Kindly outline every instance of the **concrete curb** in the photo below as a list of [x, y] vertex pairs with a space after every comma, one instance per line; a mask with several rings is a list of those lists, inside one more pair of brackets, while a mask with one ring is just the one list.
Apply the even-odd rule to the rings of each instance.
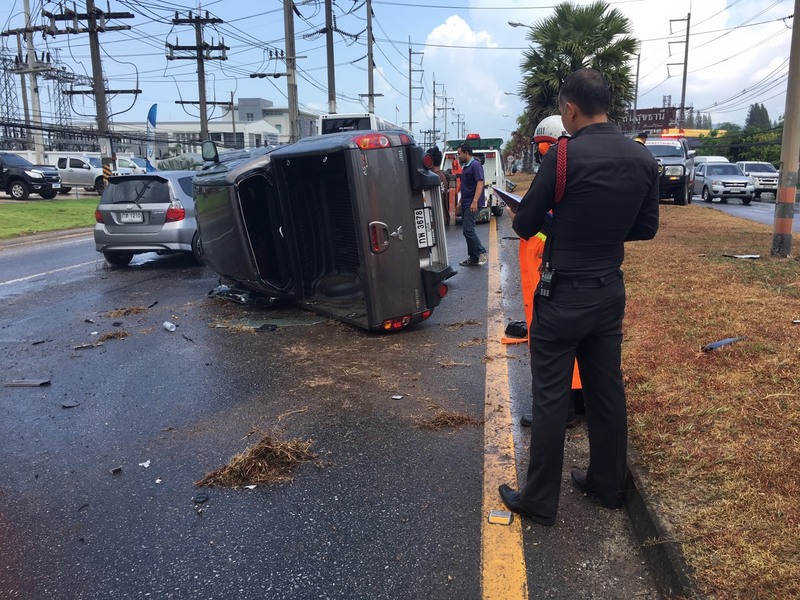
[[8, 248], [33, 243], [44, 240], [66, 239], [67, 238], [90, 234], [93, 230], [93, 226], [79, 229], [59, 230], [49, 231], [11, 238], [0, 239], [0, 248]]
[[682, 553], [681, 546], [668, 523], [660, 516], [660, 500], [649, 491], [644, 479], [645, 470], [639, 466], [635, 451], [629, 451], [628, 463], [630, 474], [625, 506], [643, 555], [657, 586], [665, 598], [703, 599], [696, 586], [693, 571], [688, 565]]

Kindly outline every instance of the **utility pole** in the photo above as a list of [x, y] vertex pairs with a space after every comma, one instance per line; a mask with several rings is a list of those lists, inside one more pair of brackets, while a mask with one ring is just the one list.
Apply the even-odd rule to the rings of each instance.
[[[678, 129], [683, 129], [685, 120], [685, 102], [688, 68], [688, 61], [690, 26], [690, 12], [685, 19], [676, 19], [670, 20], [670, 24], [674, 22], [686, 21], [686, 38], [684, 44], [684, 60], [682, 64], [683, 67], [682, 89], [680, 109], [678, 121]], [[682, 63], [670, 63], [673, 65], [681, 64]]]
[[640, 53], [637, 53], [637, 64], [634, 97], [632, 130], [635, 134], [639, 132], [637, 120], [638, 93], [639, 80], [640, 64]]
[[[199, 101], [193, 102], [179, 101], [178, 104], [199, 104], [200, 116], [200, 140], [208, 140], [208, 122], [205, 71], [205, 60], [227, 60], [226, 52], [230, 48], [225, 46], [222, 40], [216, 45], [205, 43], [203, 36], [203, 26], [209, 24], [220, 24], [224, 22], [221, 18], [209, 18], [209, 12], [204, 18], [198, 13], [195, 17], [190, 10], [187, 18], [181, 18], [176, 10], [175, 16], [172, 20], [173, 25], [192, 25], [195, 30], [195, 46], [183, 46], [176, 44], [165, 43], [165, 47], [168, 49], [167, 60], [196, 60], [197, 64]], [[194, 52], [194, 55], [175, 55], [175, 51], [183, 51]], [[220, 55], [212, 56], [210, 51], [221, 51]]]
[[368, 45], [367, 43], [368, 52], [367, 56], [368, 62], [368, 113], [375, 113], [374, 97], [373, 50], [372, 15], [371, 0], [366, 0], [367, 20], [367, 27]]
[[465, 135], [464, 129], [462, 129], [462, 123], [465, 129], [465, 123], [462, 119], [465, 115], [460, 113], [456, 113], [457, 120], [451, 123], [457, 125], [457, 136], [464, 139]]
[[795, 0], [795, 18], [793, 24], [783, 129], [779, 188], [777, 193], [771, 255], [781, 257], [790, 257], [792, 242], [792, 229], [798, 177], [798, 156], [800, 156], [800, 28], [797, 17], [800, 6], [800, 0]]
[[[139, 94], [142, 90], [108, 90], [105, 86], [105, 79], [103, 75], [98, 32], [129, 30], [130, 25], [108, 26], [107, 21], [113, 19], [127, 19], [134, 18], [133, 13], [120, 13], [106, 12], [95, 7], [94, 0], [86, 0], [86, 13], [81, 14], [71, 10], [58, 14], [43, 12], [44, 16], [50, 19], [51, 24], [46, 33], [53, 36], [68, 34], [88, 33], [92, 68], [92, 89], [87, 91], [70, 90], [67, 95], [93, 94], [95, 98], [99, 142], [105, 180], [111, 175], [114, 153], [109, 125], [109, 113], [106, 98], [107, 94]], [[56, 29], [56, 21], [62, 21], [72, 24], [62, 29]], [[79, 20], [86, 20], [87, 28], [79, 27]]]
[[329, 114], [336, 114], [335, 68], [334, 59], [333, 34], [332, 0], [325, 0], [326, 36], [327, 62], [328, 92], [328, 110]]
[[408, 48], [409, 56], [409, 108], [408, 129], [410, 133], [413, 129], [413, 124], [416, 123], [412, 121], [412, 90], [417, 89], [422, 89], [422, 86], [413, 86], [412, 75], [413, 72], [422, 72], [422, 69], [412, 69], [412, 55], [424, 55], [424, 52], [416, 52], [412, 51], [411, 42], [409, 36], [409, 50]]
[[299, 140], [298, 107], [298, 96], [296, 80], [296, 66], [295, 39], [293, 16], [294, 4], [293, 0], [284, 0], [285, 42], [287, 76], [288, 98], [288, 108], [290, 123], [290, 144]]
[[449, 102], [453, 100], [452, 98], [447, 98], [445, 95], [443, 98], [444, 106], [436, 109], [444, 112], [443, 118], [444, 126], [444, 145], [446, 148], [447, 142], [447, 110], [456, 110], [452, 107], [448, 107]]

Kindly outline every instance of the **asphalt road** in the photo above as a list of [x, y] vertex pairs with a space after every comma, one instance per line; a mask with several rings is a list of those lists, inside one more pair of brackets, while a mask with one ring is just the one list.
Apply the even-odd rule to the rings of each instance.
[[[258, 310], [207, 297], [218, 276], [180, 256], [139, 255], [129, 269], [109, 269], [95, 251], [90, 234], [0, 247], [0, 343], [3, 381], [49, 379], [44, 387], [0, 387], [0, 455], [4, 476], [0, 482], [0, 597], [32, 599], [169, 598], [305, 598], [482, 599], [481, 570], [487, 555], [496, 550], [482, 540], [484, 439], [481, 426], [424, 431], [415, 425], [441, 408], [482, 419], [487, 386], [508, 389], [518, 473], [524, 478], [529, 434], [515, 424], [530, 403], [530, 376], [525, 345], [507, 347], [508, 381], [486, 381], [487, 298], [500, 294], [504, 322], [523, 318], [516, 264], [516, 242], [507, 217], [499, 218], [496, 248], [502, 265], [500, 288], [489, 289], [486, 268], [462, 268], [449, 282], [450, 292], [428, 322], [398, 334], [376, 336], [287, 305]], [[588, 501], [568, 483], [569, 469], [587, 466], [587, 435], [582, 424], [568, 434], [560, 518], [551, 529], [521, 521], [528, 598], [658, 598], [624, 511], [608, 511]], [[301, 465], [291, 482], [240, 489], [195, 487], [195, 482], [268, 434], [278, 440], [309, 439], [320, 463]], [[466, 255], [459, 228], [447, 232], [452, 264]], [[276, 329], [255, 333], [252, 328], [269, 322]], [[486, 245], [492, 225], [478, 227]], [[174, 333], [162, 328], [167, 319], [179, 325]], [[128, 334], [96, 344], [103, 334]], [[207, 502], [195, 503], [200, 492], [208, 493]]]
[[[712, 203], [704, 203], [699, 196], [694, 196], [692, 202], [700, 206], [705, 206], [713, 209], [722, 211], [737, 217], [754, 221], [763, 224], [773, 226], [775, 221], [775, 201], [773, 196], [767, 196], [765, 201], [754, 201], [748, 206], [743, 205], [739, 199], [731, 199], [726, 203], [722, 203], [718, 200], [713, 200]], [[795, 216], [792, 227], [792, 233], [800, 233], [800, 219], [797, 218], [797, 207], [795, 207]]]

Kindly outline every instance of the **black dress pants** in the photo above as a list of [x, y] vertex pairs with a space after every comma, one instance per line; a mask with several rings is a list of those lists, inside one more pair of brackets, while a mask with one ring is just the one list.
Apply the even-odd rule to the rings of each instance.
[[578, 360], [583, 389], [590, 450], [587, 484], [593, 490], [610, 500], [619, 498], [623, 492], [627, 471], [627, 422], [626, 401], [621, 372], [622, 324], [625, 306], [625, 287], [621, 275], [607, 280], [557, 281], [552, 296], [548, 298], [536, 295], [534, 299], [534, 315], [530, 336], [533, 395], [530, 459], [525, 485], [520, 489], [520, 499], [526, 508], [543, 517], [555, 517], [558, 507], [562, 475], [565, 434], [574, 359]]

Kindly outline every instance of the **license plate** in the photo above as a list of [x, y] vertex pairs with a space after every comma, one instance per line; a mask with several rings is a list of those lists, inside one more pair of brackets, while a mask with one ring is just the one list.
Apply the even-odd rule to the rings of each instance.
[[430, 207], [425, 207], [421, 209], [415, 209], [414, 213], [416, 233], [418, 248], [428, 248], [435, 245], [435, 237], [432, 225], [432, 211]]
[[139, 212], [124, 212], [120, 214], [120, 223], [143, 223], [143, 213]]
[[52, 189], [60, 189], [61, 187], [61, 185], [59, 184], [52, 184]]

